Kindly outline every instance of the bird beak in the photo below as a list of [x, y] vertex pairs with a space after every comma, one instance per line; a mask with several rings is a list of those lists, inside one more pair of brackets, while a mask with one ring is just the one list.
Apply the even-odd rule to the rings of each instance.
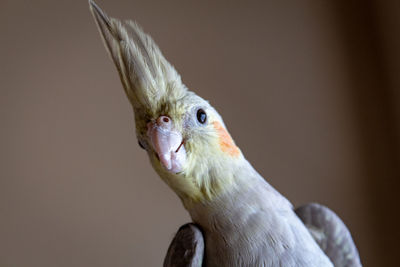
[[[186, 158], [186, 154], [182, 134], [173, 127], [173, 122], [170, 117], [163, 116], [159, 116], [158, 111], [161, 105], [168, 101], [173, 101], [177, 99], [181, 99], [187, 92], [186, 88], [183, 84], [179, 75], [173, 67], [165, 58], [151, 37], [144, 33], [140, 27], [135, 23], [131, 21], [123, 21], [110, 17], [97, 5], [91, 0], [89, 0], [90, 9], [95, 20], [105, 45], [117, 69], [126, 94], [132, 105], [135, 113], [136, 128], [140, 130], [140, 135], [147, 128], [148, 139], [160, 161], [161, 165], [168, 171], [174, 173], [178, 173], [182, 171]], [[148, 118], [159, 118], [154, 120], [146, 125]]]
[[186, 152], [183, 138], [180, 132], [174, 130], [172, 120], [167, 116], [159, 116], [155, 122], [149, 122], [147, 125], [147, 134], [151, 144], [159, 159], [164, 168], [168, 171], [173, 173], [177, 173], [182, 172], [184, 164], [186, 161]]

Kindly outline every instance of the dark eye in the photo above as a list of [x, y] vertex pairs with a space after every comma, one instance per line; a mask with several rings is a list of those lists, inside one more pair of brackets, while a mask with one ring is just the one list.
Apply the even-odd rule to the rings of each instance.
[[206, 122], [207, 118], [207, 116], [204, 110], [203, 109], [199, 109], [197, 112], [197, 120], [202, 124], [204, 124]]
[[143, 144], [139, 141], [138, 142], [139, 146], [143, 149], [145, 150], [145, 148]]

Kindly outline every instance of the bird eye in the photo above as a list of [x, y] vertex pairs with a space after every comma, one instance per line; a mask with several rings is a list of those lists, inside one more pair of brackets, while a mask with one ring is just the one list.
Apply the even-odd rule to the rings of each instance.
[[207, 120], [207, 116], [204, 110], [202, 109], [198, 109], [197, 114], [197, 120], [202, 124], [204, 124], [206, 121]]
[[141, 148], [145, 150], [145, 148], [141, 141], [138, 141], [138, 144]]

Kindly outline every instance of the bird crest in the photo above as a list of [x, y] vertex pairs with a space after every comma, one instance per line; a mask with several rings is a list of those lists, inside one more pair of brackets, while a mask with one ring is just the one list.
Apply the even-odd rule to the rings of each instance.
[[178, 99], [183, 97], [187, 90], [183, 84], [180, 76], [174, 68], [165, 58], [158, 47], [150, 36], [144, 33], [140, 26], [134, 22], [129, 20], [124, 22], [107, 16], [92, 0], [90, 7], [106, 47], [118, 71], [119, 75], [127, 96], [135, 110], [140, 109], [152, 114], [161, 108], [167, 97], [169, 102], [173, 99]]

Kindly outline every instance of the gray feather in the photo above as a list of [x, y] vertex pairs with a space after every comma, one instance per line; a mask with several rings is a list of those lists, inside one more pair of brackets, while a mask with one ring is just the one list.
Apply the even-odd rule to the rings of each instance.
[[[188, 197], [184, 203], [194, 222], [202, 227], [204, 238], [201, 230], [195, 224], [187, 224], [180, 228], [169, 248], [163, 266], [200, 266], [205, 265], [209, 267], [235, 266], [296, 267], [333, 267], [332, 263], [328, 256], [332, 259], [336, 266], [360, 266], [357, 251], [345, 226], [332, 212], [319, 206], [306, 206], [298, 210], [298, 215], [302, 218], [303, 222], [296, 215], [289, 201], [267, 183], [243, 156], [234, 158], [222, 156], [215, 162], [212, 156], [210, 162], [206, 152], [203, 164], [196, 162], [199, 167], [193, 172], [175, 175], [158, 172], [168, 183], [176, 178], [181, 182], [195, 180], [202, 192], [217, 190], [198, 201]], [[133, 22], [124, 22], [107, 16], [93, 1], [89, 0], [89, 5], [107, 49], [117, 68], [126, 93], [134, 108], [137, 134], [144, 137], [147, 128], [145, 117], [156, 118], [167, 103], [176, 106], [178, 101], [188, 101], [185, 97], [190, 94], [196, 103], [205, 101], [188, 91], [183, 84], [179, 75], [168, 61], [164, 57], [152, 39], [142, 31], [140, 27]], [[182, 199], [186, 198], [186, 192], [179, 192], [183, 187], [176, 190], [183, 195]], [[216, 183], [209, 181], [221, 181], [221, 191]], [[210, 178], [204, 180], [202, 174]], [[214, 110], [215, 116], [219, 118], [218, 113]], [[203, 180], [206, 186], [202, 187]], [[210, 131], [214, 137], [215, 132]]]
[[352, 239], [350, 232], [340, 218], [332, 211], [326, 207], [316, 203], [311, 203], [301, 206], [295, 210], [296, 213], [307, 227], [313, 237], [321, 248], [327, 255], [336, 267], [357, 267], [362, 266], [357, 249]]
[[166, 256], [164, 262], [164, 267], [198, 267], [202, 266], [204, 251], [204, 242], [203, 235], [200, 229], [194, 223], [189, 223], [182, 226], [178, 231], [170, 245]]

